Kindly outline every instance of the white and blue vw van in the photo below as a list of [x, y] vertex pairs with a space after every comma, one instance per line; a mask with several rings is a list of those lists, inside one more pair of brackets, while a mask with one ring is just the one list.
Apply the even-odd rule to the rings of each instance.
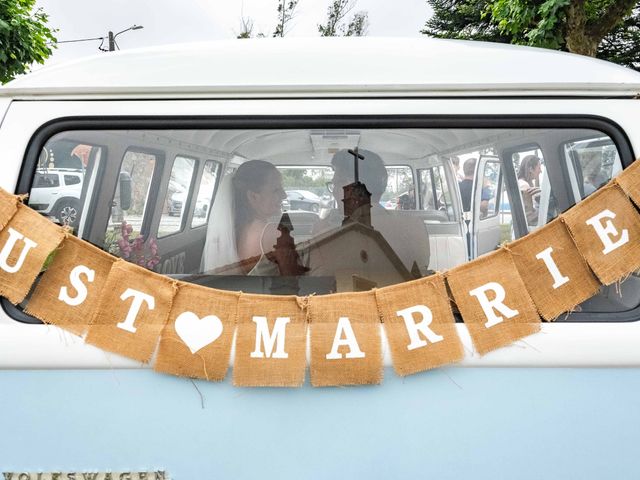
[[[30, 207], [105, 250], [121, 256], [124, 232], [156, 245], [140, 249], [138, 260], [161, 274], [211, 287], [257, 293], [301, 294], [364, 290], [424, 276], [462, 264], [541, 227], [602, 186], [634, 161], [640, 146], [640, 74], [606, 62], [560, 52], [513, 46], [427, 39], [259, 39], [122, 51], [44, 68], [0, 88], [1, 188], [29, 196]], [[2, 298], [0, 317], [0, 468], [6, 479], [71, 478], [140, 478], [525, 478], [639, 478], [635, 444], [640, 442], [640, 317], [640, 276], [632, 275], [542, 328], [542, 332], [482, 357], [473, 351], [464, 323], [457, 324], [467, 355], [459, 365], [402, 378], [394, 375], [387, 352], [384, 384], [374, 387], [275, 389], [249, 389], [158, 374], [146, 366], [84, 344], [83, 339], [39, 322]], [[271, 269], [244, 268], [233, 239], [232, 183], [236, 170], [250, 159], [274, 164], [282, 176], [282, 209], [287, 211], [296, 245], [312, 244], [322, 223], [336, 221], [338, 180], [334, 179], [336, 155], [357, 148], [382, 160], [384, 168], [367, 180], [367, 153], [358, 172], [364, 182], [382, 182], [370, 211], [396, 256], [374, 256], [365, 236], [349, 245], [356, 254], [348, 256], [339, 244], [301, 257], [308, 269], [290, 281]], [[381, 225], [403, 225], [402, 234]]]

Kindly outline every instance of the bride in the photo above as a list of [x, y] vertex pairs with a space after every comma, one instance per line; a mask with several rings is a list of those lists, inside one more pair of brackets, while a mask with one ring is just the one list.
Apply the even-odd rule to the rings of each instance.
[[271, 252], [279, 234], [276, 223], [271, 220], [281, 213], [282, 202], [286, 197], [280, 172], [271, 163], [260, 160], [252, 160], [241, 164], [231, 179], [224, 177], [216, 200], [222, 200], [211, 214], [207, 231], [207, 237], [203, 257], [203, 271], [216, 270], [220, 273], [230, 273], [252, 275], [262, 275], [277, 274], [277, 266], [267, 258], [267, 252]]

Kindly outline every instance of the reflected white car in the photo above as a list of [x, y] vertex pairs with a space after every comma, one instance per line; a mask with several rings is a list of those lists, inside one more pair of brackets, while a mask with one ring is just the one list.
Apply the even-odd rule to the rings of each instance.
[[291, 210], [304, 210], [318, 213], [325, 202], [317, 195], [312, 192], [305, 190], [287, 190], [287, 198]]
[[[182, 210], [187, 198], [187, 192], [177, 192], [171, 195], [168, 210], [169, 216], [181, 216]], [[201, 197], [196, 200], [196, 205], [194, 211], [194, 217], [206, 217], [212, 199], [208, 197]]]
[[76, 226], [78, 221], [81, 208], [80, 200], [82, 189], [84, 174], [82, 170], [62, 168], [51, 168], [47, 169], [38, 169], [35, 174], [28, 204], [33, 209], [43, 214], [54, 218], [64, 225]]

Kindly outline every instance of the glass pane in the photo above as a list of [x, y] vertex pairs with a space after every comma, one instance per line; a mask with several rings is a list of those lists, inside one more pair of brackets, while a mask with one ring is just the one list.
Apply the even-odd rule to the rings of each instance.
[[429, 214], [425, 216], [425, 222], [430, 223], [448, 222], [454, 219], [454, 213], [453, 201], [446, 173], [446, 168], [444, 163], [430, 168], [419, 170], [420, 209]]
[[196, 162], [194, 159], [176, 156], [171, 172], [165, 200], [165, 210], [162, 215], [158, 229], [157, 237], [159, 238], [180, 231], [185, 213], [188, 207], [187, 202], [189, 198], [190, 187]]
[[[32, 202], [54, 182], [71, 189], [65, 177], [84, 172], [85, 196], [93, 205], [80, 230], [84, 237], [127, 259], [184, 280], [219, 288], [274, 294], [319, 294], [385, 286], [455, 267], [469, 260], [469, 251], [484, 253], [543, 225], [586, 195], [585, 177], [596, 187], [622, 169], [614, 143], [600, 132], [587, 129], [352, 129], [249, 129], [134, 131], [78, 131], [62, 133], [50, 139], [34, 180]], [[619, 311], [640, 304], [640, 278], [632, 276], [620, 286], [623, 297], [610, 288], [582, 306], [583, 311]], [[160, 160], [174, 157], [177, 146], [183, 151], [174, 162]], [[473, 199], [471, 187], [476, 184], [477, 199]], [[207, 157], [203, 165], [192, 159]], [[64, 159], [65, 167], [57, 166], [58, 158]], [[554, 189], [569, 189], [558, 196]], [[100, 151], [93, 144], [108, 147]]]
[[64, 175], [64, 181], [65, 185], [69, 186], [70, 185], [74, 185], [78, 184], [82, 182], [82, 177], [79, 175]]
[[112, 199], [108, 226], [105, 233], [104, 248], [115, 255], [129, 260], [142, 266], [154, 265], [155, 255], [150, 251], [154, 250], [155, 240], [153, 236], [146, 238], [141, 234], [146, 211], [148, 204], [150, 189], [157, 160], [155, 155], [136, 151], [127, 151], [124, 156], [117, 179], [115, 194]]
[[81, 214], [84, 208], [84, 201], [82, 197], [83, 183], [86, 173], [91, 166], [99, 157], [101, 151], [100, 147], [85, 144], [79, 141], [59, 138], [48, 142], [41, 152], [29, 197], [28, 203], [32, 208], [62, 225], [71, 226], [76, 233], [81, 220]]
[[401, 166], [386, 167], [387, 173], [387, 187], [381, 198], [380, 205], [388, 210], [416, 210], [415, 189], [413, 177], [413, 173], [410, 167]]
[[424, 210], [430, 209], [431, 210], [437, 210], [438, 206], [438, 196], [435, 188], [435, 184], [433, 176], [433, 169], [421, 169], [419, 172], [420, 207]]
[[485, 165], [482, 178], [482, 183], [480, 213], [480, 217], [481, 219], [493, 217], [497, 215], [499, 211], [500, 205], [498, 200], [500, 173], [501, 167], [498, 162], [489, 161]]
[[199, 186], [197, 192], [196, 203], [191, 224], [191, 228], [207, 224], [209, 212], [217, 181], [220, 165], [218, 162], [209, 160], [205, 162], [204, 168]]
[[504, 180], [500, 184], [499, 196], [500, 200], [499, 207], [499, 221], [501, 233], [499, 243], [502, 245], [516, 239], [511, 211], [511, 204], [509, 196], [509, 193], [504, 186]]
[[34, 179], [33, 187], [38, 188], [46, 188], [59, 187], [60, 183], [59, 179], [59, 175], [56, 173], [46, 173], [47, 171], [45, 170], [36, 172]]
[[327, 211], [333, 207], [333, 198], [328, 189], [328, 183], [333, 179], [333, 171], [328, 167], [320, 167], [314, 168], [291, 166], [278, 166], [278, 170], [282, 176], [282, 182], [287, 198], [283, 200], [283, 209], [286, 211], [303, 211], [317, 213], [319, 217], [326, 214]]
[[564, 145], [564, 153], [569, 169], [573, 174], [576, 187], [574, 193], [577, 198], [585, 198], [610, 180], [617, 173], [621, 170], [621, 162], [615, 145], [609, 137], [598, 136], [574, 142], [569, 142]]

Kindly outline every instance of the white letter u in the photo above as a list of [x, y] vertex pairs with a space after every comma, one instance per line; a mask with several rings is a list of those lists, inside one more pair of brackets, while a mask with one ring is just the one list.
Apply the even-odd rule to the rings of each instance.
[[[26, 237], [22, 234], [12, 228], [8, 228], [9, 238], [0, 252], [0, 268], [9, 273], [15, 273], [20, 270], [26, 258], [28, 251], [33, 248], [37, 247], [37, 243]], [[18, 240], [24, 240], [24, 245], [20, 254], [14, 266], [11, 266], [7, 263], [9, 256], [13, 250]]]

